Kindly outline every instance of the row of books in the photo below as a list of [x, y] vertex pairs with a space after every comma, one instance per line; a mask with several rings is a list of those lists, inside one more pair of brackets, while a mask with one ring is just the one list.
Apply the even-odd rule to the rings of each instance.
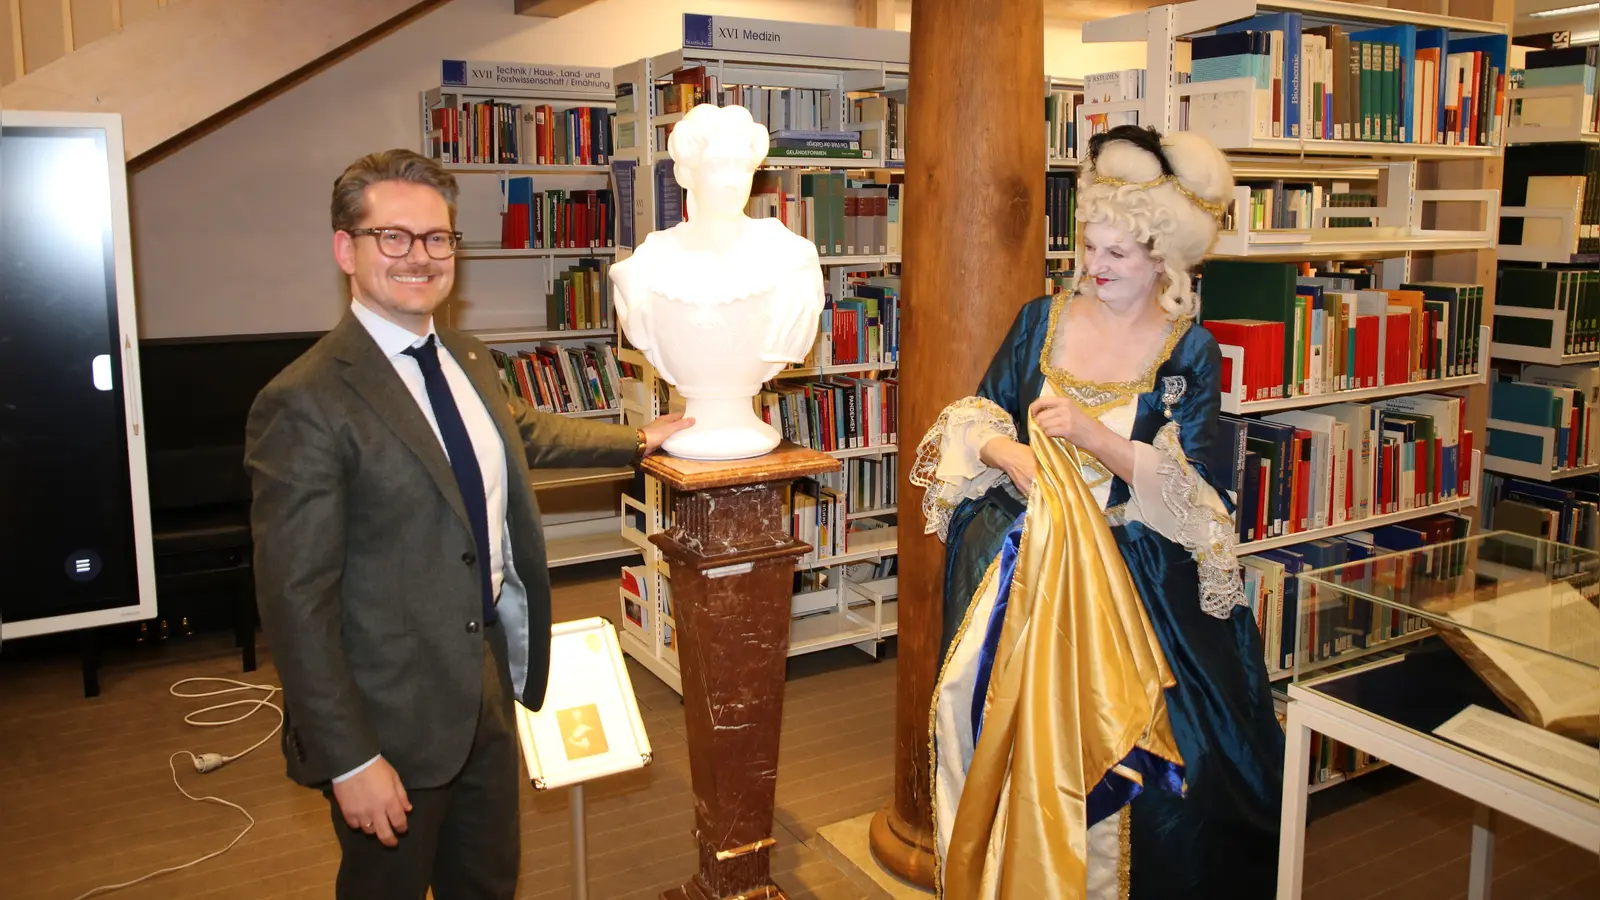
[[[1274, 229], [1287, 230], [1305, 230], [1317, 227], [1315, 211], [1326, 208], [1370, 208], [1378, 206], [1376, 195], [1371, 193], [1327, 190], [1322, 184], [1313, 182], [1295, 183], [1278, 179], [1261, 185], [1249, 184], [1251, 203], [1248, 218], [1248, 228], [1253, 231]], [[1370, 216], [1330, 217], [1319, 227], [1373, 227], [1377, 222]], [[1237, 230], [1239, 210], [1234, 210], [1223, 225], [1226, 230]]]
[[[1596, 71], [1600, 56], [1600, 48], [1592, 44], [1587, 46], [1574, 46], [1528, 51], [1519, 69], [1513, 60], [1510, 79], [1513, 86], [1527, 88], [1581, 86], [1583, 99], [1577, 123], [1581, 131], [1593, 132], [1600, 129], [1600, 93], [1596, 89]], [[1565, 101], [1539, 98], [1513, 101], [1512, 114], [1521, 116], [1525, 122], [1545, 118], [1547, 114], [1538, 107], [1549, 106], [1567, 107]], [[1570, 122], [1569, 107], [1557, 112]]]
[[1429, 506], [1467, 495], [1470, 491], [1473, 433], [1463, 425], [1465, 399], [1448, 395], [1418, 394], [1361, 403], [1335, 404], [1308, 410], [1288, 410], [1258, 417], [1221, 416], [1222, 448], [1228, 453], [1227, 488], [1235, 500], [1234, 522], [1240, 543], [1300, 533]]
[[837, 91], [821, 89], [758, 87], [742, 85], [733, 85], [720, 88], [715, 102], [720, 107], [743, 106], [748, 110], [755, 122], [773, 133], [792, 131], [810, 132], [821, 131], [840, 131], [840, 99]]
[[[1461, 514], [1440, 513], [1401, 523], [1253, 554], [1240, 559], [1244, 592], [1262, 635], [1266, 668], [1271, 679], [1291, 674], [1296, 667], [1332, 660], [1351, 651], [1367, 649], [1430, 629], [1424, 617], [1370, 603], [1357, 603], [1334, 596], [1316, 596], [1314, 587], [1297, 578], [1302, 571], [1339, 565], [1399, 551], [1414, 550], [1466, 537], [1472, 520]], [[1384, 564], [1381, 568], [1354, 567], [1351, 577], [1403, 584], [1410, 578], [1441, 576], [1463, 565], [1460, 545], [1440, 547]], [[1366, 586], [1368, 590], [1379, 590], [1376, 584]]]
[[[789, 492], [787, 507], [791, 536], [812, 543], [813, 549], [801, 559], [802, 564], [819, 562], [850, 553], [862, 546], [886, 547], [893, 544], [895, 523], [897, 454], [887, 453], [880, 458], [846, 459], [841, 470], [795, 481]], [[879, 560], [852, 564], [844, 573], [846, 580], [860, 583], [894, 576], [898, 565], [894, 556]], [[826, 589], [837, 581], [830, 572], [801, 570], [795, 574], [794, 593]], [[867, 518], [856, 514], [871, 513]]]
[[613, 310], [608, 278], [610, 263], [605, 259], [584, 257], [579, 259], [552, 279], [550, 290], [546, 294], [546, 327], [551, 330], [577, 330], [608, 329], [614, 327]]
[[1590, 475], [1547, 483], [1487, 472], [1484, 478], [1483, 502], [1484, 529], [1511, 531], [1537, 538], [1576, 546], [1600, 552], [1600, 476]]
[[[892, 594], [896, 591], [897, 557], [892, 555], [878, 559], [847, 563], [838, 568], [801, 568], [796, 571], [791, 584], [792, 593], [797, 595], [840, 588], [845, 603], [855, 611], [866, 612], [861, 608], [870, 606], [875, 598], [882, 598], [885, 593]], [[796, 620], [815, 615], [822, 615], [835, 611], [835, 606], [824, 606], [794, 615]]]
[[906, 159], [906, 137], [908, 133], [908, 102], [902, 97], [878, 94], [852, 98], [848, 107], [846, 129], [865, 132], [869, 129], [876, 129], [883, 137], [883, 162], [887, 165], [903, 165]]
[[687, 113], [693, 106], [709, 102], [724, 105], [721, 101], [720, 79], [714, 74], [709, 73], [705, 66], [694, 66], [674, 71], [669, 80], [656, 84], [653, 89], [654, 109], [661, 115]]
[[[1096, 104], [1142, 99], [1144, 95], [1146, 74], [1145, 69], [1128, 69], [1085, 75], [1083, 103]], [[1096, 134], [1103, 133], [1121, 124], [1139, 124], [1138, 111], [1119, 111], [1106, 113], [1089, 113], [1085, 116], [1089, 133], [1080, 136], [1086, 140]]]
[[1044, 294], [1050, 296], [1069, 290], [1075, 274], [1075, 267], [1071, 260], [1052, 260], [1046, 259]]
[[1379, 758], [1368, 752], [1313, 731], [1310, 740], [1311, 765], [1307, 783], [1313, 785], [1321, 785], [1362, 775], [1380, 767], [1383, 763]]
[[1074, 90], [1053, 89], [1047, 95], [1045, 101], [1045, 129], [1048, 160], [1075, 159], [1077, 155], [1077, 129], [1076, 116], [1077, 108], [1083, 101], [1083, 92]]
[[789, 533], [796, 539], [810, 544], [812, 548], [802, 559], [803, 563], [842, 555], [847, 552], [849, 525], [847, 507], [843, 494], [835, 488], [824, 486], [812, 479], [804, 478], [796, 480], [789, 485], [786, 505], [790, 523]]
[[844, 492], [848, 513], [853, 515], [868, 512], [891, 514], [897, 505], [897, 453], [888, 452], [879, 457], [851, 458], [843, 460], [841, 471], [817, 476], [820, 480]]
[[612, 191], [608, 189], [558, 190], [534, 191], [532, 176], [516, 176], [504, 180], [506, 206], [501, 218], [501, 249], [568, 249], [615, 247], [615, 206]]
[[[723, 107], [739, 105], [749, 110], [754, 120], [775, 135], [770, 156], [817, 156], [844, 159], [862, 159], [904, 163], [907, 101], [880, 94], [849, 97], [844, 105], [845, 121], [839, 121], [840, 97], [834, 90], [736, 85], [722, 85], [719, 78], [701, 66], [676, 71], [669, 82], [655, 85], [655, 108], [665, 115], [685, 113], [700, 103], [712, 103]], [[658, 151], [665, 151], [672, 125], [659, 125], [654, 136]], [[805, 145], [804, 141], [849, 142], [848, 133], [856, 133], [859, 144], [855, 147]], [[874, 129], [882, 140], [863, 141], [859, 133]], [[881, 160], [875, 147], [882, 146]]]
[[815, 380], [773, 383], [762, 390], [756, 398], [757, 413], [787, 440], [799, 445], [824, 452], [830, 451], [896, 446], [898, 419], [898, 380], [894, 378], [873, 379], [844, 376], [826, 376]]
[[619, 408], [623, 377], [611, 346], [603, 343], [565, 344], [541, 342], [533, 349], [510, 353], [494, 348], [490, 351], [503, 379], [534, 408], [546, 413], [569, 413]]
[[1046, 174], [1045, 196], [1047, 251], [1071, 251], [1075, 249], [1076, 219], [1076, 174], [1068, 172], [1050, 172]]
[[549, 104], [528, 104], [491, 99], [479, 101], [466, 100], [455, 94], [443, 94], [442, 105], [431, 108], [428, 136], [430, 155], [440, 162], [451, 164], [562, 165], [606, 165], [613, 156], [615, 113], [607, 107], [578, 106], [557, 108]]
[[[878, 158], [874, 146], [864, 145], [861, 133], [853, 130], [813, 129], [784, 129], [771, 132], [765, 159], [816, 159], [820, 165], [835, 161], [864, 160], [863, 165], [875, 165]], [[654, 147], [658, 155], [666, 155], [670, 150], [670, 138], [678, 123], [670, 122], [657, 125], [654, 130]]]
[[[1505, 150], [1502, 204], [1506, 206], [1553, 207], [1571, 211], [1576, 224], [1571, 243], [1562, 252], [1580, 254], [1600, 254], [1600, 144], [1555, 143], [1511, 146]], [[1546, 246], [1559, 244], [1564, 223], [1558, 220], [1502, 216], [1500, 224], [1499, 243], [1532, 246]]]
[[819, 256], [887, 255], [900, 253], [902, 183], [883, 183], [851, 177], [843, 172], [809, 172], [790, 169], [756, 171], [752, 181], [752, 192], [746, 208], [747, 216], [779, 218], [791, 231], [816, 243]]
[[1447, 30], [1395, 25], [1350, 32], [1338, 24], [1303, 29], [1302, 13], [1291, 11], [1263, 15], [1222, 25], [1214, 34], [1192, 39], [1190, 78], [1195, 82], [1254, 77], [1256, 84], [1255, 136], [1279, 138], [1488, 146], [1499, 145], [1507, 85], [1509, 40], [1503, 35], [1452, 37]]
[[1509, 428], [1488, 427], [1487, 452], [1494, 457], [1512, 459], [1557, 471], [1600, 463], [1600, 423], [1596, 416], [1596, 405], [1600, 403], [1600, 366], [1586, 365], [1553, 366], [1525, 364], [1518, 376], [1493, 382], [1490, 386], [1489, 419], [1496, 421], [1550, 429], [1554, 432], [1547, 455], [1545, 436]]
[[828, 366], [860, 364], [864, 367], [878, 366], [891, 367], [898, 363], [900, 325], [899, 276], [871, 276], [845, 284], [846, 295], [836, 299], [830, 294], [826, 299], [813, 349], [796, 368], [812, 368]]
[[[1214, 260], [1204, 263], [1200, 280], [1202, 324], [1223, 344], [1243, 349], [1243, 400], [1330, 395], [1345, 391], [1477, 373], [1484, 290], [1481, 285], [1439, 282], [1406, 283], [1398, 290], [1371, 289], [1371, 271], [1325, 270], [1314, 276], [1309, 264]], [[1223, 385], [1232, 384], [1231, 361], [1224, 361]]]

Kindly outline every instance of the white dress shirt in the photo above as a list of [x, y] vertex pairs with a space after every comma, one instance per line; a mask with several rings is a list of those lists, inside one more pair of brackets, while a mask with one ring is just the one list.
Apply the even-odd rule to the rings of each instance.
[[[507, 471], [504, 445], [493, 419], [465, 372], [438, 338], [431, 318], [426, 335], [420, 336], [380, 316], [359, 302], [352, 299], [351, 311], [371, 335], [412, 395], [444, 449], [444, 444], [426, 389], [423, 375], [418, 362], [403, 351], [425, 344], [427, 336], [434, 336], [440, 364], [473, 445], [485, 487], [492, 596], [499, 597], [504, 578], [509, 547], [506, 537], [506, 497]], [[376, 757], [355, 769], [332, 780], [339, 783], [358, 773], [375, 761]]]

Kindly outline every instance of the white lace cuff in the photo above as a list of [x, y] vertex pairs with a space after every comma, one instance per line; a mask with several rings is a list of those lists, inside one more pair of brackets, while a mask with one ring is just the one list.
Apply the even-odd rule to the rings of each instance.
[[982, 495], [1004, 476], [1003, 470], [985, 465], [979, 454], [984, 444], [996, 437], [1016, 438], [1017, 432], [1010, 415], [997, 404], [986, 398], [973, 396], [958, 400], [946, 407], [919, 443], [910, 481], [912, 485], [925, 488], [922, 506], [925, 522], [925, 533], [937, 533], [942, 541], [946, 539], [951, 516], [961, 501]]
[[1192, 468], [1178, 439], [1178, 424], [1169, 422], [1158, 432], [1152, 445], [1134, 442], [1135, 464], [1126, 518], [1141, 521], [1164, 536], [1180, 544], [1194, 556], [1199, 566], [1201, 606], [1205, 614], [1227, 619], [1235, 605], [1248, 605], [1239, 577], [1234, 526], [1219, 495]]

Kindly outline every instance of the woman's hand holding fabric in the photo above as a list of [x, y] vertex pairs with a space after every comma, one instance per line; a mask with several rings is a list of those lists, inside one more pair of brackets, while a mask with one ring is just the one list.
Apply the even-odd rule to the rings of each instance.
[[1132, 478], [1134, 459], [1134, 443], [1114, 432], [1098, 419], [1088, 414], [1071, 398], [1056, 396], [1047, 396], [1037, 399], [1029, 408], [1029, 415], [1035, 420], [1046, 435], [1062, 438], [1098, 459], [1113, 473], [1125, 480]]
[[1024, 497], [1030, 494], [1036, 468], [1035, 459], [1031, 450], [1025, 445], [1006, 437], [996, 437], [986, 442], [980, 450], [980, 458], [985, 464], [1003, 470]]
[[1050, 436], [1063, 438], [1074, 445], [1092, 451], [1088, 444], [1097, 436], [1095, 432], [1105, 430], [1098, 420], [1090, 416], [1072, 399], [1065, 397], [1041, 397], [1033, 402], [1028, 412], [1039, 424], [1044, 433]]

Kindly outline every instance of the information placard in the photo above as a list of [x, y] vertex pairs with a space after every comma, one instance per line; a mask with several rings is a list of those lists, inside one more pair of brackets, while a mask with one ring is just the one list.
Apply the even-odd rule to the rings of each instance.
[[613, 93], [612, 69], [608, 68], [500, 61], [454, 60], [442, 60], [441, 84], [446, 87], [494, 90], [547, 91], [573, 93]]
[[534, 787], [544, 791], [643, 767], [651, 761], [652, 753], [614, 627], [601, 617], [554, 624], [552, 631], [549, 683], [541, 710], [532, 712], [518, 702], [516, 708], [520, 741]]
[[683, 46], [685, 50], [736, 51], [905, 64], [909, 64], [909, 33], [895, 30], [752, 19], [717, 15], [685, 13], [683, 23]]

